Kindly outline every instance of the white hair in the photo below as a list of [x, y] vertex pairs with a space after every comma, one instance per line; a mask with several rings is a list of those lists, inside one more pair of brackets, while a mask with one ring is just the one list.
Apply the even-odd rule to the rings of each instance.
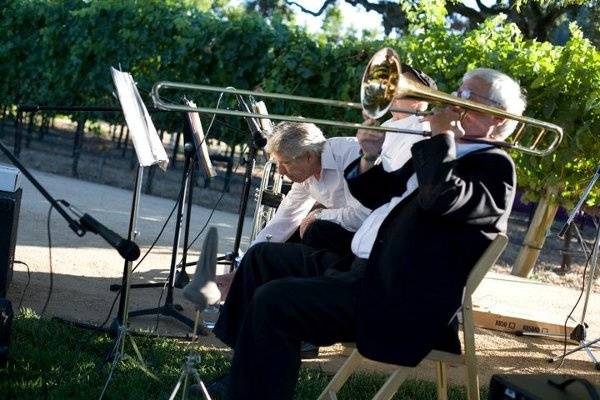
[[276, 153], [278, 155], [290, 158], [295, 158], [305, 153], [312, 153], [320, 157], [324, 147], [326, 140], [321, 130], [314, 124], [310, 123], [282, 122], [275, 126], [271, 135], [268, 140], [265, 150], [270, 154]]
[[[467, 72], [463, 77], [463, 82], [473, 78], [478, 78], [483, 80], [490, 85], [489, 92], [486, 97], [499, 105], [499, 107], [512, 114], [520, 115], [524, 112], [526, 105], [526, 97], [518, 82], [502, 72], [486, 68], [478, 68]], [[507, 120], [507, 122], [498, 128], [494, 133], [495, 138], [504, 140], [512, 133], [518, 124], [518, 122], [513, 120]]]

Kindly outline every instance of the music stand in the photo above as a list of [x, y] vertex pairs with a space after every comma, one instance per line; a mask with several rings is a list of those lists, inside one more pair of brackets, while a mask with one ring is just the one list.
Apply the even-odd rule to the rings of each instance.
[[[168, 158], [161, 141], [132, 78], [130, 74], [111, 68], [112, 77], [138, 160], [138, 165], [135, 186], [133, 194], [128, 235], [128, 239], [134, 241], [137, 234], [136, 227], [142, 184], [143, 168], [158, 164], [164, 171], [168, 163]], [[116, 334], [115, 342], [104, 361], [113, 360], [111, 371], [100, 396], [101, 400], [109, 385], [113, 372], [120, 360], [130, 358], [125, 352], [125, 344], [128, 336], [142, 369], [150, 376], [157, 379], [146, 367], [138, 348], [128, 330], [128, 315], [130, 280], [132, 269], [132, 261], [126, 261], [124, 265], [118, 313], [116, 318], [113, 322], [111, 328]]]
[[[595, 343], [600, 342], [600, 337], [590, 341], [587, 340], [587, 331], [588, 325], [585, 321], [588, 303], [594, 281], [600, 246], [600, 223], [596, 223], [596, 234], [591, 254], [589, 260], [591, 267], [588, 279], [586, 291], [581, 318], [579, 324], [575, 327], [570, 336], [572, 340], [578, 341], [580, 345], [561, 356], [549, 359], [549, 363], [564, 359], [567, 356], [581, 350], [586, 350], [586, 352], [594, 364], [596, 369], [600, 371], [600, 363], [593, 353], [591, 349], [596, 349]], [[570, 213], [567, 221], [559, 233], [559, 238], [563, 238], [569, 228], [580, 211], [586, 199], [600, 177], [600, 165], [587, 186], [575, 207]], [[576, 224], [574, 224], [578, 237], [580, 243], [585, 251], [583, 240]]]
[[[185, 271], [192, 204], [192, 197], [194, 182], [195, 163], [198, 162], [205, 174], [212, 177], [216, 175], [209, 158], [201, 123], [197, 113], [187, 113], [184, 122], [184, 151], [185, 159], [181, 184], [181, 189], [179, 193], [174, 236], [171, 261], [167, 283], [152, 283], [131, 285], [135, 288], [146, 288], [166, 285], [167, 291], [164, 304], [157, 307], [133, 311], [129, 313], [129, 317], [134, 317], [148, 315], [162, 315], [174, 318], [188, 326], [190, 329], [194, 329], [194, 321], [179, 312], [184, 309], [178, 304], [174, 304], [173, 299], [174, 289], [183, 287], [190, 280]], [[176, 273], [181, 234], [181, 228], [184, 212], [186, 216], [184, 231], [184, 241], [181, 265], [182, 269], [180, 273]], [[192, 101], [184, 100], [188, 106], [195, 107]], [[198, 333], [194, 330], [194, 334]]]

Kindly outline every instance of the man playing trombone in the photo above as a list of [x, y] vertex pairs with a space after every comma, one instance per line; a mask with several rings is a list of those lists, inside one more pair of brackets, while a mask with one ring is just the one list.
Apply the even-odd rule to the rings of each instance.
[[[348, 259], [327, 251], [317, 251], [301, 244], [260, 244], [252, 247], [244, 257], [246, 273], [236, 275], [224, 308], [214, 330], [216, 336], [234, 349], [227, 399], [292, 399], [300, 365], [300, 348], [302, 340], [321, 345], [354, 341], [362, 354], [372, 359], [414, 367], [434, 348], [445, 351], [460, 352], [457, 331], [448, 323], [460, 306], [462, 290], [470, 270], [498, 232], [505, 232], [516, 185], [514, 164], [505, 152], [493, 146], [491, 142], [504, 140], [514, 129], [513, 121], [478, 111], [448, 107], [437, 111], [429, 117], [432, 138], [415, 143], [411, 148], [412, 157], [397, 171], [389, 172], [372, 161], [380, 151], [373, 139], [359, 132], [358, 138], [364, 154], [347, 168], [346, 177], [351, 193], [373, 211], [352, 238], [353, 259]], [[521, 115], [525, 107], [525, 101], [518, 84], [506, 75], [490, 69], [477, 69], [467, 73], [457, 93], [459, 97]], [[491, 144], [467, 142], [472, 138], [483, 139]], [[280, 271], [279, 276], [268, 271]]]

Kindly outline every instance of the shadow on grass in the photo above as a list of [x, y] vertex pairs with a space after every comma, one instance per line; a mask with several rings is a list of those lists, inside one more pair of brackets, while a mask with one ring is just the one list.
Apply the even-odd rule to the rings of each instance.
[[[14, 320], [9, 362], [7, 367], [0, 370], [0, 394], [3, 399], [85, 399], [98, 397], [109, 374], [110, 365], [102, 363], [106, 354], [115, 341], [109, 336], [81, 330], [55, 321], [40, 319], [31, 310], [26, 310]], [[188, 344], [174, 340], [161, 338], [136, 338], [134, 338], [148, 367], [159, 380], [152, 379], [140, 368], [138, 363], [131, 360], [121, 362], [114, 373], [105, 399], [167, 399], [179, 375], [181, 365], [188, 352]], [[384, 381], [384, 375], [360, 373], [354, 376], [348, 381], [340, 394], [339, 399], [370, 399]], [[331, 377], [320, 369], [302, 368], [295, 399], [316, 399]], [[208, 381], [223, 374], [229, 368], [229, 359], [220, 352], [201, 350], [201, 361], [196, 367], [202, 379]], [[403, 384], [394, 399], [436, 399], [435, 385], [429, 382], [412, 380]], [[450, 387], [449, 399], [465, 399], [463, 388]], [[126, 352], [135, 353], [128, 342]]]

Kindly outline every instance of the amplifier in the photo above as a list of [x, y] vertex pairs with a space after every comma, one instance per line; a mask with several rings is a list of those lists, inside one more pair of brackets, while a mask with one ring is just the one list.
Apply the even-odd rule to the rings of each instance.
[[551, 374], [534, 374], [530, 375], [518, 374], [499, 374], [492, 376], [489, 388], [489, 395], [488, 400], [600, 400], [600, 388], [593, 385], [587, 380], [567, 375]]
[[17, 236], [18, 220], [22, 193], [22, 189], [19, 189], [14, 192], [8, 192], [0, 191], [0, 227], [2, 227], [0, 230], [0, 298], [5, 298], [12, 278], [13, 262]]
[[11, 303], [8, 299], [0, 298], [0, 367], [5, 367], [7, 362], [8, 357], [10, 340], [12, 323], [13, 319], [13, 312]]

